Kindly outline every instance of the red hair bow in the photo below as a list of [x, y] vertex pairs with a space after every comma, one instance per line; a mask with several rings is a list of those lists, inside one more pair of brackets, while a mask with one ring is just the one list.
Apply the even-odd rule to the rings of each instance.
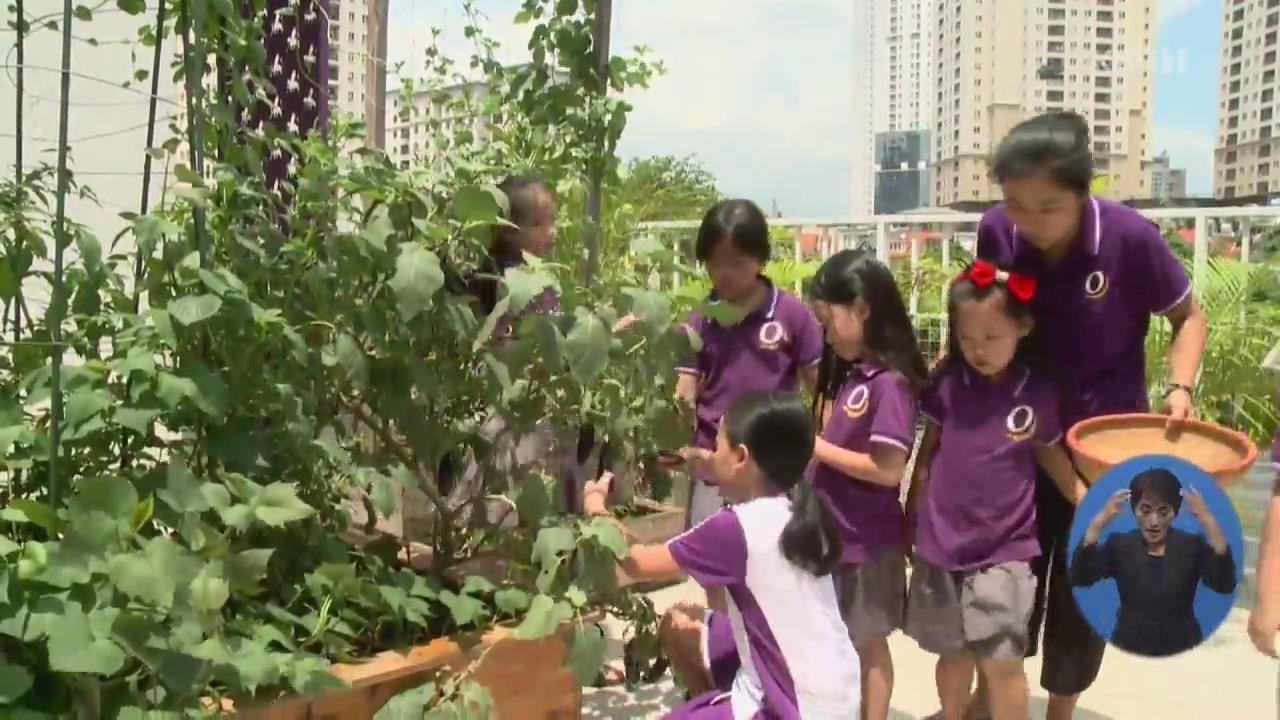
[[987, 260], [975, 260], [965, 272], [961, 273], [960, 279], [967, 279], [978, 287], [987, 287], [994, 283], [999, 283], [1004, 285], [1012, 296], [1024, 303], [1029, 302], [1034, 296], [1036, 285], [1035, 277], [1021, 273], [1001, 270]]

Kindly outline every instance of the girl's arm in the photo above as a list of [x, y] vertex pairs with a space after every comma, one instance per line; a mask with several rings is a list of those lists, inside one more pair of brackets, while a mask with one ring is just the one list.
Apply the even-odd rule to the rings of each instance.
[[818, 436], [815, 442], [814, 458], [848, 475], [871, 483], [888, 487], [897, 487], [901, 483], [909, 456], [909, 451], [890, 443], [874, 442], [870, 453], [862, 453], [842, 448]]
[[1063, 496], [1077, 506], [1087, 492], [1088, 487], [1078, 475], [1066, 450], [1061, 443], [1046, 446], [1038, 445], [1035, 450], [1036, 459], [1038, 464], [1051, 479]]
[[587, 483], [584, 489], [584, 511], [590, 516], [606, 519], [617, 527], [630, 547], [628, 557], [619, 560], [619, 564], [628, 576], [637, 580], [664, 580], [678, 577], [682, 572], [668, 547], [664, 544], [646, 545], [638, 544], [628, 529], [609, 512], [606, 505], [606, 499], [612, 476], [607, 474], [599, 480]]
[[[1249, 636], [1258, 650], [1268, 655], [1277, 656], [1277, 642], [1280, 638], [1280, 475], [1277, 475], [1262, 531], [1256, 579], [1256, 602], [1249, 619]], [[1275, 442], [1280, 443], [1280, 434]]]
[[804, 387], [812, 393], [816, 391], [819, 378], [819, 363], [813, 363], [800, 369], [799, 375]]
[[[1166, 313], [1172, 327], [1173, 339], [1170, 345], [1168, 357], [1170, 383], [1189, 387], [1193, 384], [1205, 345], [1207, 334], [1207, 319], [1193, 296], [1189, 294], [1187, 298]], [[1175, 389], [1165, 399], [1165, 407], [1172, 420], [1183, 420], [1191, 414], [1191, 395], [1187, 390]]]
[[908, 515], [914, 514], [921, 496], [928, 481], [928, 473], [940, 436], [939, 426], [931, 422], [927, 424], [921, 444], [916, 456], [915, 464], [907, 494], [905, 508]]
[[693, 407], [696, 403], [700, 383], [698, 374], [682, 371], [677, 373], [676, 390], [676, 396], [689, 407]]

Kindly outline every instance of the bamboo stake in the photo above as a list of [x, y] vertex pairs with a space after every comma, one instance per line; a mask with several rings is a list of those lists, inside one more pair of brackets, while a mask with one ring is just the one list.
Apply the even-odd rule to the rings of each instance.
[[64, 250], [68, 242], [66, 230], [66, 198], [70, 190], [67, 166], [71, 53], [73, 10], [72, 0], [64, 0], [62, 30], [61, 79], [59, 115], [59, 143], [57, 155], [58, 182], [55, 215], [55, 240], [51, 303], [48, 311], [50, 336], [53, 347], [51, 353], [51, 421], [49, 429], [49, 504], [56, 510], [59, 505], [61, 490], [59, 471], [60, 437], [63, 407], [61, 382], [63, 305], [64, 301], [63, 272]]
[[[151, 77], [151, 90], [149, 104], [146, 142], [140, 204], [140, 215], [146, 215], [149, 211], [149, 197], [153, 157], [151, 151], [154, 145], [158, 103], [159, 81], [161, 69], [162, 53], [167, 0], [158, 0], [155, 25], [156, 34]], [[141, 250], [135, 247], [134, 284], [132, 300], [132, 309], [135, 314], [139, 311], [141, 288], [145, 263]]]
[[[25, 70], [25, 47], [26, 25], [24, 6], [24, 0], [16, 0], [16, 12], [17, 16], [15, 86], [16, 84], [15, 123], [16, 146], [15, 151], [15, 182], [18, 208], [22, 208], [24, 197], [24, 119], [23, 114]], [[13, 342], [19, 342], [21, 336], [22, 318], [21, 314], [22, 276], [15, 272], [14, 276], [16, 280], [13, 322]], [[18, 252], [20, 239], [15, 231], [13, 248], [10, 252]], [[16, 269], [15, 256], [10, 256], [10, 265]]]

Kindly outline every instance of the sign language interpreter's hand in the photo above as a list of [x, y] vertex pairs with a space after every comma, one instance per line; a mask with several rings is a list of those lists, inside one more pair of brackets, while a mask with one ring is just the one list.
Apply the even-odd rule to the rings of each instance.
[[1131, 493], [1128, 489], [1122, 489], [1113, 494], [1107, 501], [1103, 508], [1091, 520], [1082, 540], [1082, 544], [1092, 544], [1096, 542], [1105, 526], [1118, 516], [1130, 499]]

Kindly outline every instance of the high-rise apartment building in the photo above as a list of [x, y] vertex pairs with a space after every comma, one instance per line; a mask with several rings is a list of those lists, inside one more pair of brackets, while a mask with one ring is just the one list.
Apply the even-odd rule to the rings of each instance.
[[[398, 90], [387, 93], [385, 103], [386, 151], [389, 158], [397, 167], [407, 168], [418, 162], [435, 160], [447, 151], [457, 131], [468, 127], [476, 138], [482, 138], [488, 125], [485, 118], [466, 109], [478, 104], [488, 90], [488, 85], [480, 80], [437, 89], [417, 91], [407, 95]], [[465, 96], [473, 99], [472, 103], [456, 103]], [[437, 127], [444, 132], [436, 132]]]
[[1152, 107], [1152, 43], [1155, 30], [1155, 0], [934, 0], [934, 37], [935, 107], [931, 143], [934, 153], [932, 176], [934, 205], [999, 198], [999, 192], [990, 180], [988, 159], [995, 145], [1018, 122], [1034, 114], [1055, 110], [1071, 110], [1082, 114], [1090, 124], [1096, 168], [1104, 193], [1121, 198], [1149, 197], [1150, 173], [1145, 163], [1148, 152]]
[[388, 40], [387, 35], [389, 0], [332, 0], [330, 13], [329, 88], [331, 113], [363, 121], [366, 127], [367, 140], [370, 145], [381, 147], [385, 136], [386, 66]]
[[1218, 124], [1216, 136], [1214, 194], [1218, 198], [1246, 197], [1280, 191], [1280, 49], [1280, 0], [1223, 0], [1223, 12]]
[[933, 80], [931, 16], [934, 0], [855, 0], [854, 25], [854, 106], [850, 214], [856, 216], [870, 215], [881, 202], [876, 195], [878, 182], [877, 136], [884, 133], [929, 130], [932, 113]]
[[1180, 199], [1186, 197], [1186, 169], [1172, 167], [1168, 154], [1163, 152], [1150, 162], [1151, 180], [1151, 197], [1160, 200]]

